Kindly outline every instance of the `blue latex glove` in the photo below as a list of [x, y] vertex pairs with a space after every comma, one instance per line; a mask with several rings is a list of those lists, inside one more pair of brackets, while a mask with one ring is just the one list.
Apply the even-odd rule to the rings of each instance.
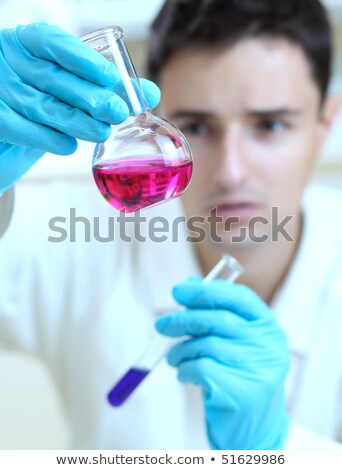
[[289, 357], [286, 338], [267, 305], [251, 290], [242, 285], [230, 284], [223, 280], [216, 280], [206, 285], [201, 284], [200, 280], [193, 279], [176, 286], [173, 291], [174, 299], [189, 309], [168, 314], [158, 319], [156, 325], [158, 331], [168, 336], [175, 337], [188, 335], [193, 337], [173, 347], [168, 354], [168, 363], [178, 368], [178, 377], [181, 382], [191, 383], [201, 387], [203, 392], [208, 438], [213, 449], [279, 449], [283, 447], [288, 428], [288, 419], [284, 402], [283, 383], [288, 369]]
[[[116, 124], [125, 120], [129, 113], [127, 105], [120, 97], [108, 88], [114, 89], [120, 78], [115, 66], [79, 39], [54, 26], [50, 26], [44, 23], [36, 23], [0, 31], [0, 192], [9, 188], [46, 152], [62, 155], [69, 155], [77, 149], [76, 139], [98, 142], [106, 140], [110, 133], [110, 124]], [[151, 81], [141, 79], [141, 84], [146, 98], [151, 108], [158, 104], [160, 97], [160, 90]]]

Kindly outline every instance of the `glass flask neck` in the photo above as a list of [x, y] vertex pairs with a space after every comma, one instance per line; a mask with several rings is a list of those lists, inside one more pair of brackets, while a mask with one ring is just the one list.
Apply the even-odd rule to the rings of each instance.
[[95, 50], [100, 53], [108, 60], [114, 64], [118, 70], [120, 77], [118, 83], [112, 90], [123, 98], [129, 107], [130, 115], [137, 115], [146, 112], [149, 108], [142, 90], [134, 67], [123, 39], [123, 32], [121, 28], [117, 26], [112, 26], [94, 32], [82, 38], [82, 40]]

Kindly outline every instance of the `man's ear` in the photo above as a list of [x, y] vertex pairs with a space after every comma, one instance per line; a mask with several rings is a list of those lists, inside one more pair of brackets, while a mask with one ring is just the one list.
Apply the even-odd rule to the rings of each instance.
[[337, 114], [340, 108], [340, 102], [341, 100], [339, 96], [335, 94], [332, 94], [327, 97], [324, 102], [322, 106], [321, 113], [321, 123], [324, 129], [327, 134], [331, 129], [335, 120]]
[[318, 140], [316, 143], [316, 147], [317, 155], [320, 155], [325, 144], [328, 136], [333, 126], [336, 117], [340, 107], [340, 96], [334, 94], [327, 96], [322, 105], [320, 110], [319, 123], [319, 127]]

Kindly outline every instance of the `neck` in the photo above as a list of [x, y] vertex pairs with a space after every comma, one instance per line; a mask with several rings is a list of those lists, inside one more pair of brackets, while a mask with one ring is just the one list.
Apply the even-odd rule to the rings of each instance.
[[291, 231], [293, 242], [290, 242], [283, 239], [276, 242], [272, 241], [252, 247], [237, 247], [233, 244], [223, 244], [215, 246], [209, 243], [200, 243], [195, 246], [195, 250], [199, 261], [200, 266], [204, 275], [208, 273], [213, 266], [220, 258], [225, 251], [238, 259], [244, 268], [246, 272], [236, 281], [246, 285], [255, 291], [266, 303], [270, 304], [276, 292], [283, 282], [294, 260], [300, 240], [302, 227], [301, 214], [295, 220]]

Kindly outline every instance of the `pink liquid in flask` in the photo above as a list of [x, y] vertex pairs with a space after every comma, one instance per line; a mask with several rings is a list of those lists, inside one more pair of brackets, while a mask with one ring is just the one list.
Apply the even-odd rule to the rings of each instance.
[[104, 198], [115, 208], [126, 213], [133, 212], [180, 195], [187, 187], [190, 181], [192, 173], [192, 161], [185, 162], [181, 161], [178, 165], [174, 161], [172, 166], [168, 165], [162, 156], [152, 158], [142, 157], [141, 158], [117, 161], [96, 165], [93, 168], [93, 174], [97, 185]]

